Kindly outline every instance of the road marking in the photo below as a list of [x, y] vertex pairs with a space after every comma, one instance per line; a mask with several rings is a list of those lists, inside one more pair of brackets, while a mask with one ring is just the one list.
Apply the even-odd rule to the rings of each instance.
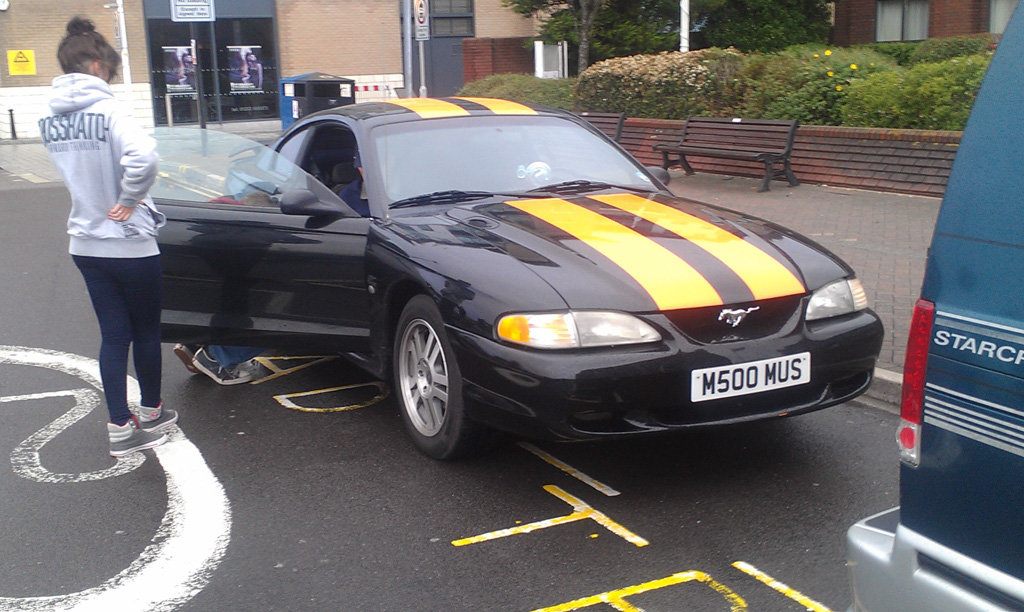
[[[231, 512], [224, 490], [203, 459], [200, 452], [179, 429], [173, 428], [167, 443], [153, 450], [166, 474], [168, 499], [167, 510], [151, 542], [127, 568], [99, 586], [75, 593], [52, 596], [16, 598], [0, 596], [0, 612], [106, 612], [110, 610], [146, 610], [150, 612], [171, 612], [190, 600], [206, 586], [225, 553], [230, 536]], [[101, 388], [98, 361], [73, 354], [36, 348], [0, 345], [0, 364], [44, 367], [78, 377], [99, 392]], [[65, 414], [63, 425], [51, 424], [19, 445], [23, 458], [11, 460], [16, 470], [45, 470], [38, 461], [38, 451], [76, 419]], [[55, 393], [4, 397], [4, 402], [27, 401], [60, 396]], [[77, 414], [91, 399], [77, 390], [64, 393], [76, 396], [76, 406], [71, 412]], [[129, 402], [137, 404], [139, 396], [137, 382], [129, 377]], [[68, 475], [51, 475], [59, 479], [45, 482], [69, 482], [58, 478]], [[118, 466], [126, 461], [124, 457], [118, 461]], [[146, 458], [140, 453], [131, 456]]]
[[[277, 356], [273, 357], [256, 357], [255, 360], [273, 373], [254, 381], [249, 384], [260, 384], [267, 381], [299, 371], [306, 368], [333, 360], [337, 358], [336, 356]], [[281, 368], [277, 366], [275, 362], [280, 361], [285, 362], [294, 360], [311, 360], [299, 365], [288, 368]]]
[[532, 444], [524, 442], [518, 442], [519, 446], [532, 453], [548, 463], [583, 482], [607, 496], [618, 496], [620, 492], [588, 476], [582, 472], [542, 450]]
[[754, 577], [763, 583], [782, 594], [806, 607], [806, 609], [816, 612], [832, 612], [829, 608], [811, 599], [787, 585], [776, 580], [746, 562], [738, 561], [732, 564], [734, 567], [745, 573]]
[[642, 612], [641, 608], [631, 605], [625, 598], [631, 596], [687, 582], [696, 581], [704, 584], [723, 596], [730, 605], [733, 612], [741, 612], [747, 610], [747, 605], [744, 599], [723, 584], [717, 582], [709, 575], [699, 571], [688, 571], [677, 573], [665, 578], [644, 583], [579, 599], [554, 606], [535, 610], [532, 612], [568, 612], [600, 604], [606, 604], [622, 612]]
[[530, 532], [546, 528], [583, 520], [593, 520], [613, 533], [640, 547], [648, 545], [648, 541], [635, 534], [579, 499], [567, 493], [555, 485], [544, 485], [544, 489], [573, 507], [575, 511], [568, 515], [532, 523], [452, 541], [453, 546], [463, 546]]
[[42, 466], [39, 450], [66, 429], [86, 416], [101, 403], [98, 392], [92, 389], [78, 389], [18, 396], [0, 397], [0, 403], [20, 402], [70, 396], [75, 399], [75, 407], [18, 445], [11, 454], [11, 463], [15, 474], [28, 480], [46, 483], [70, 483], [94, 481], [119, 476], [135, 469], [145, 462], [145, 454], [135, 453], [119, 457], [114, 466], [103, 470], [74, 474], [59, 474], [51, 472]]
[[[389, 388], [382, 381], [373, 381], [371, 382], [341, 386], [318, 390], [285, 394], [274, 396], [277, 401], [287, 408], [298, 411], [316, 413], [327, 413], [354, 410], [372, 405], [389, 396]], [[362, 387], [374, 387], [378, 388], [378, 394], [370, 400], [356, 404], [326, 408], [314, 408], [304, 407], [292, 402], [290, 398], [297, 398], [328, 393]]]

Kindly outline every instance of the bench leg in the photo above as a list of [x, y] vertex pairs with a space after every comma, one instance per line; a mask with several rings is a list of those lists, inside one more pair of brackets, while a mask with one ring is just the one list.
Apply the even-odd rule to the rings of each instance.
[[760, 186], [757, 191], [760, 192], [764, 192], [769, 191], [770, 187], [770, 183], [773, 177], [774, 172], [773, 169], [773, 165], [771, 161], [764, 161], [765, 169], [765, 173]]
[[786, 158], [784, 167], [784, 171], [787, 179], [788, 179], [789, 185], [794, 187], [800, 185], [799, 180], [795, 176], [792, 170], [789, 158]]
[[691, 176], [695, 174], [694, 170], [692, 168], [688, 163], [684, 155], [679, 155], [679, 161], [687, 176]]

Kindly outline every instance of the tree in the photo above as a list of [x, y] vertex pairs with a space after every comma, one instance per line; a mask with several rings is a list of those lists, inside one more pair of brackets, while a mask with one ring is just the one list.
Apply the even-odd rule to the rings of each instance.
[[744, 51], [776, 51], [795, 44], [819, 42], [826, 43], [830, 29], [828, 2], [822, 0], [707, 0], [699, 11], [694, 12], [694, 24], [708, 46], [727, 47], [732, 46]]
[[539, 14], [548, 16], [548, 21], [556, 18], [563, 19], [567, 16], [575, 26], [576, 38], [578, 42], [578, 71], [582, 72], [589, 64], [589, 60], [592, 30], [603, 0], [503, 0], [503, 3], [517, 13], [527, 16], [533, 16]]

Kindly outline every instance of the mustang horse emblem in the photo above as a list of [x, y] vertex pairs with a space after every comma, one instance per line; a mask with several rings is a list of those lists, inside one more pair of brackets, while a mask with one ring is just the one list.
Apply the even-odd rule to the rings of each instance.
[[724, 321], [732, 327], [737, 327], [749, 313], [759, 310], [759, 306], [756, 306], [745, 309], [723, 309], [718, 316], [718, 321]]

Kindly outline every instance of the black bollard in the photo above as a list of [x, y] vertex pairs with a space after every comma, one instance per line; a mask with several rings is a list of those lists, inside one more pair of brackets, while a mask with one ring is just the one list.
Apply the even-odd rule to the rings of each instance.
[[16, 126], [15, 128], [14, 110], [9, 108], [11, 139], [17, 139]]

